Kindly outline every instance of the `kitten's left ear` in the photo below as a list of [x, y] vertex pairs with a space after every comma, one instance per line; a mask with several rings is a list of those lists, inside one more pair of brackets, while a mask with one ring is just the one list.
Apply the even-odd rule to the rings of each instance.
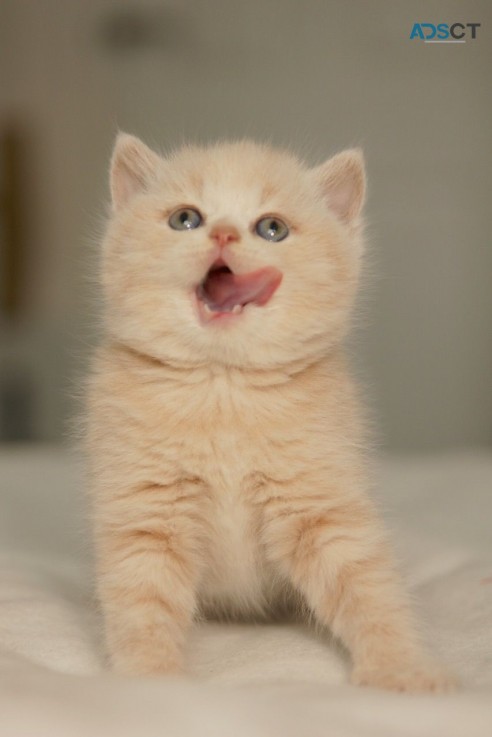
[[110, 184], [112, 200], [114, 210], [118, 210], [128, 202], [132, 196], [144, 190], [154, 176], [161, 160], [159, 156], [136, 137], [125, 133], [120, 133], [117, 137], [112, 157], [110, 172]]
[[359, 149], [351, 149], [342, 152], [331, 158], [321, 165], [312, 170], [312, 174], [325, 199], [327, 207], [343, 222], [347, 224], [354, 224], [361, 211], [364, 203], [366, 184], [365, 170], [363, 152]]

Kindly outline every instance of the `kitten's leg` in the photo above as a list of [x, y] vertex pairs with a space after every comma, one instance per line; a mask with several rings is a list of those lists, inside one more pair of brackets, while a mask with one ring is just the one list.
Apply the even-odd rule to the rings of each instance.
[[264, 543], [269, 556], [304, 596], [309, 607], [319, 622], [330, 627], [332, 631], [349, 649], [353, 662], [352, 683], [396, 690], [442, 690], [452, 686], [455, 680], [431, 662], [424, 652], [412, 623], [410, 611], [398, 577], [395, 572], [377, 521], [368, 501], [358, 498], [348, 501], [339, 497], [329, 503], [326, 497], [292, 496], [284, 488], [265, 505]]
[[96, 533], [98, 592], [103, 612], [106, 643], [112, 667], [117, 671], [128, 675], [178, 673], [182, 670], [185, 639], [196, 609], [196, 589], [200, 566], [203, 559], [202, 543], [203, 533], [199, 511], [197, 488], [193, 483], [184, 482], [177, 485], [165, 486], [154, 485], [120, 493], [104, 503], [96, 506]]

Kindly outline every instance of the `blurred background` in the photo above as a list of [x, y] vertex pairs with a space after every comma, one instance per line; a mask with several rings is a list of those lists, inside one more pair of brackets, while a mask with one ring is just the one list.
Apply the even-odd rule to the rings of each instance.
[[[314, 163], [347, 146], [360, 145], [366, 152], [369, 177], [368, 226], [368, 276], [353, 345], [354, 359], [368, 391], [384, 446], [395, 452], [492, 445], [492, 366], [491, 127], [492, 5], [489, 0], [405, 2], [401, 0], [247, 0], [175, 0], [119, 2], [112, 0], [4, 0], [0, 5], [0, 441], [61, 440], [67, 435], [67, 420], [77, 411], [77, 387], [98, 334], [95, 308], [97, 251], [108, 203], [107, 166], [117, 129], [134, 133], [163, 150], [186, 140], [204, 142], [223, 137], [250, 136], [293, 148]], [[481, 22], [476, 39], [462, 44], [427, 44], [409, 38], [414, 22]]]

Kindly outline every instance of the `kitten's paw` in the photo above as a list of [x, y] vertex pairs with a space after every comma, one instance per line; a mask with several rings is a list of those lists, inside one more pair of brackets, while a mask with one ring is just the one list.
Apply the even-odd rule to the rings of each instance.
[[163, 657], [158, 657], [156, 653], [148, 654], [139, 654], [133, 653], [129, 654], [112, 654], [110, 661], [111, 669], [115, 674], [131, 677], [152, 677], [175, 676], [184, 676], [183, 664], [175, 659]]
[[401, 692], [418, 692], [441, 693], [455, 690], [459, 684], [458, 680], [451, 674], [439, 666], [431, 663], [416, 663], [411, 665], [405, 664], [400, 665], [396, 664], [392, 667], [369, 668], [365, 666], [354, 667], [351, 677], [351, 682], [355, 685], [372, 687]]

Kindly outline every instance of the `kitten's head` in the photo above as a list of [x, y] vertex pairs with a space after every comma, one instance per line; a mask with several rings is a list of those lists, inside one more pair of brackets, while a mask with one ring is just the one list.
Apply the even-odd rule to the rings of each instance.
[[292, 155], [250, 142], [218, 144], [207, 148], [187, 147], [163, 159], [134, 137], [123, 134], [117, 138], [111, 169], [113, 213], [108, 229], [103, 256], [103, 280], [106, 292], [108, 330], [115, 339], [158, 359], [191, 365], [214, 361], [241, 367], [271, 368], [320, 356], [344, 336], [356, 287], [361, 252], [359, 218], [364, 196], [364, 169], [360, 151], [345, 151], [315, 169], [307, 168]]

